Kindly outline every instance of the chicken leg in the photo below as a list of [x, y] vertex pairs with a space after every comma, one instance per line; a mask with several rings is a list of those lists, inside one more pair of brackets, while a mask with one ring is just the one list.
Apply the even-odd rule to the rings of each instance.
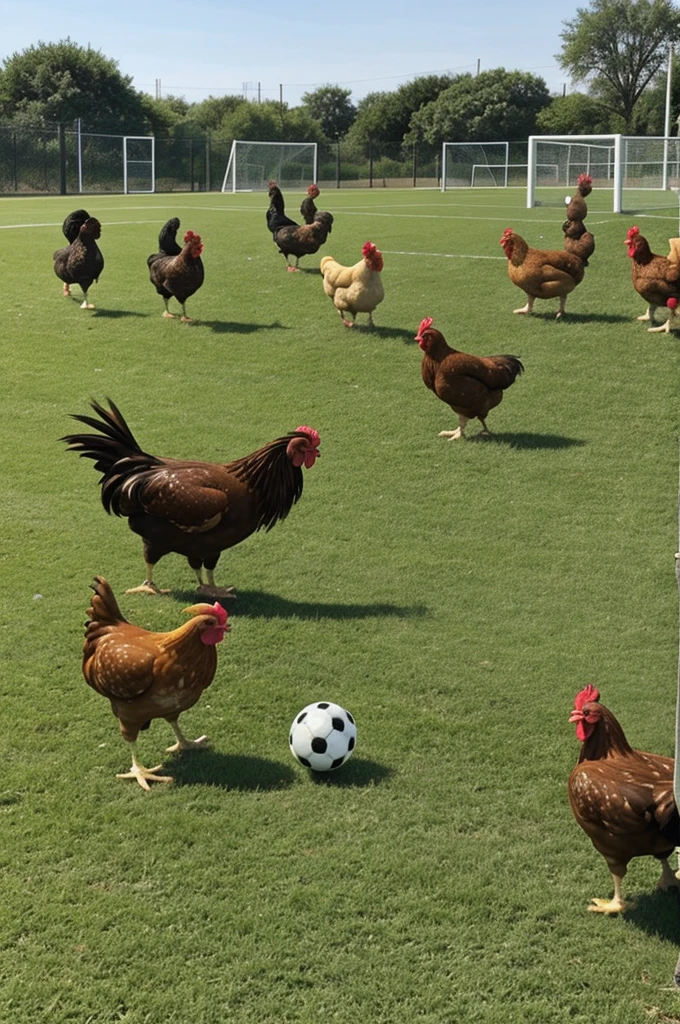
[[127, 589], [126, 594], [141, 593], [157, 596], [162, 596], [171, 592], [167, 589], [164, 590], [157, 587], [152, 578], [154, 566], [150, 563], [146, 562], [147, 575], [143, 583], [138, 587]]
[[136, 742], [131, 742], [132, 754], [132, 765], [130, 771], [126, 773], [120, 773], [115, 777], [123, 779], [135, 779], [142, 789], [150, 791], [149, 781], [155, 781], [168, 783], [172, 783], [174, 780], [172, 776], [160, 776], [155, 774], [158, 770], [162, 768], [162, 763], [152, 768], [146, 768], [137, 760]]
[[612, 872], [612, 876], [614, 883], [614, 897], [610, 900], [593, 898], [588, 908], [591, 912], [610, 914], [622, 912], [626, 906], [621, 895], [621, 890], [622, 876], [617, 875]]
[[177, 719], [171, 720], [167, 719], [177, 738], [177, 742], [166, 749], [167, 752], [176, 753], [184, 750], [204, 748], [208, 741], [207, 735], [203, 735], [192, 741], [185, 736], [179, 726]]

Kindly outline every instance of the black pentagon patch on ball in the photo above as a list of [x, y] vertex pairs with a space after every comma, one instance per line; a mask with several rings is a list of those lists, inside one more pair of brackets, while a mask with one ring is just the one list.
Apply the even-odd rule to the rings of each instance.
[[311, 768], [311, 764], [307, 759], [303, 757], [298, 755], [298, 759], [301, 764], [306, 767]]
[[317, 708], [322, 709], [326, 709], [330, 706], [328, 702], [322, 702], [317, 704]]
[[354, 724], [354, 719], [350, 712], [346, 710], [345, 712], [350, 723]]
[[301, 713], [297, 719], [297, 724], [299, 724], [305, 719], [307, 715], [307, 711], [305, 711]]
[[289, 745], [292, 746], [293, 742], [293, 736], [292, 731], [289, 736]]
[[332, 720], [332, 724], [334, 729], [339, 732], [343, 732], [345, 728], [345, 724], [344, 720], [338, 717], [334, 717]]
[[350, 737], [348, 744], [348, 751], [350, 752], [354, 749], [355, 743], [355, 739], [354, 737]]
[[311, 746], [313, 751], [318, 754], [322, 754], [326, 753], [327, 747], [327, 742], [325, 738], [316, 736], [311, 740]]
[[335, 769], [341, 766], [345, 762], [345, 757], [340, 757], [335, 759], [332, 763], [330, 767], [331, 770]]

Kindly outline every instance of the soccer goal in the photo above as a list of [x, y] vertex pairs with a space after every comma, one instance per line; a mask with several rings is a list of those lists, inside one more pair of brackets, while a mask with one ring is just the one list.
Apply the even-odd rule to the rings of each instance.
[[[564, 205], [565, 193], [572, 192], [581, 173], [588, 173], [593, 179], [593, 202], [605, 195], [614, 213], [651, 212], [655, 210], [677, 210], [680, 184], [680, 140], [676, 138], [650, 137], [630, 137], [613, 134], [601, 136], [530, 136], [529, 141], [527, 185], [527, 208], [539, 205]], [[557, 166], [556, 176], [546, 180], [543, 169], [548, 165]]]
[[281, 189], [305, 188], [317, 178], [317, 143], [271, 142], [261, 142], [233, 140], [221, 192], [251, 191], [267, 191], [269, 181], [274, 179]]
[[453, 188], [488, 187], [508, 187], [508, 177], [509, 142], [466, 143], [444, 143], [442, 151], [442, 172], [441, 191]]

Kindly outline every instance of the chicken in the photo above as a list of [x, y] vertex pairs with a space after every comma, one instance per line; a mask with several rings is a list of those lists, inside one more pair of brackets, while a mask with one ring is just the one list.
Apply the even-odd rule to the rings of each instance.
[[623, 911], [625, 907], [621, 894], [621, 884], [629, 862], [633, 857], [651, 855], [661, 861], [662, 871], [659, 888], [680, 885], [667, 860], [680, 841], [680, 819], [673, 795], [674, 760], [670, 758], [633, 749], [629, 744], [619, 723], [611, 711], [599, 702], [599, 691], [589, 684], [577, 695], [569, 721], [576, 724], [576, 734], [582, 745], [578, 761], [569, 778], [569, 799], [575, 819], [588, 836], [596, 849], [605, 859], [614, 882], [614, 896], [611, 900], [593, 899], [589, 910], [609, 914]]
[[565, 237], [564, 247], [565, 251], [574, 255], [582, 261], [584, 267], [589, 266], [589, 259], [595, 249], [595, 245], [594, 236], [586, 228], [583, 222], [579, 220], [566, 220], [562, 227]]
[[483, 357], [472, 355], [450, 348], [442, 334], [432, 327], [433, 318], [427, 317], [421, 323], [415, 339], [424, 353], [421, 366], [422, 377], [425, 385], [458, 414], [459, 427], [453, 431], [441, 431], [439, 435], [454, 440], [464, 437], [465, 426], [470, 419], [477, 418], [481, 421], [484, 435], [490, 435], [485, 420], [490, 410], [501, 403], [504, 391], [512, 385], [524, 368], [519, 358], [512, 355], [502, 355]]
[[[632, 262], [632, 282], [635, 289], [648, 304], [647, 312], [636, 319], [654, 324], [654, 313], [657, 307], [667, 305], [669, 299], [677, 300], [680, 298], [680, 238], [669, 239], [670, 250], [668, 258], [653, 253], [646, 239], [641, 235], [638, 227], [634, 226], [629, 229], [625, 242]], [[675, 308], [674, 306], [667, 321], [660, 327], [651, 326], [648, 330], [653, 333], [670, 332]]]
[[500, 241], [508, 261], [508, 271], [511, 281], [527, 294], [528, 300], [525, 306], [512, 312], [523, 314], [531, 313], [536, 299], [559, 298], [559, 308], [556, 315], [559, 319], [564, 314], [566, 297], [582, 280], [584, 275], [584, 264], [578, 257], [568, 252], [557, 250], [540, 250], [529, 247], [524, 239], [507, 227]]
[[[266, 217], [268, 226], [278, 250], [286, 258], [287, 271], [294, 272], [299, 271], [299, 260], [302, 256], [316, 253], [325, 242], [332, 229], [333, 218], [331, 214], [325, 211], [315, 211], [311, 223], [299, 225], [285, 215], [285, 206], [282, 194], [275, 182], [270, 182], [269, 194], [270, 202]], [[295, 256], [295, 265], [290, 265], [289, 256]]]
[[162, 316], [166, 318], [176, 318], [168, 309], [169, 299], [174, 296], [182, 308], [181, 322], [191, 322], [191, 318], [187, 316], [185, 306], [187, 299], [197, 292], [204, 282], [204, 268], [201, 258], [203, 247], [201, 237], [189, 229], [184, 236], [184, 249], [176, 241], [176, 234], [180, 226], [179, 218], [171, 218], [163, 227], [159, 235], [159, 252], [149, 255], [147, 262], [151, 282], [164, 300], [165, 308]]
[[594, 238], [591, 232], [587, 231], [584, 224], [587, 213], [587, 205], [585, 200], [592, 190], [592, 178], [587, 174], [580, 174], [577, 180], [577, 193], [572, 197], [567, 197], [565, 201], [567, 205], [566, 213], [567, 217], [562, 227], [565, 237], [564, 250], [577, 256], [582, 262], [584, 266], [588, 266], [588, 261], [595, 248]]
[[577, 192], [573, 197], [569, 197], [565, 200], [567, 208], [566, 215], [568, 221], [584, 221], [587, 214], [587, 205], [585, 201], [586, 197], [592, 192], [592, 178], [589, 174], [581, 173], [577, 180]]
[[[384, 300], [384, 289], [381, 276], [383, 265], [383, 256], [374, 243], [367, 241], [362, 248], [362, 260], [350, 267], [343, 266], [330, 256], [324, 256], [320, 262], [324, 291], [332, 299], [344, 325], [351, 328], [355, 325], [357, 313], [368, 313], [368, 326], [373, 326], [373, 311]], [[349, 313], [352, 317], [351, 321], [345, 318], [344, 313]]]
[[315, 203], [315, 199], [321, 194], [317, 184], [313, 183], [308, 186], [306, 198], [302, 202], [300, 208], [300, 212], [306, 224], [311, 224], [314, 220], [317, 209]]
[[53, 255], [55, 273], [64, 284], [63, 291], [64, 296], [70, 296], [70, 285], [79, 284], [84, 296], [80, 309], [93, 309], [94, 305], [88, 301], [88, 291], [94, 281], [98, 281], [104, 267], [104, 258], [96, 242], [101, 237], [101, 223], [95, 218], [89, 216], [85, 210], [77, 210], [70, 214], [63, 223], [62, 230], [70, 244], [66, 247], [55, 251]]
[[222, 553], [260, 529], [268, 530], [286, 517], [303, 492], [302, 465], [310, 469], [319, 455], [319, 433], [305, 425], [246, 456], [224, 464], [154, 457], [140, 449], [119, 409], [109, 400], [110, 410], [93, 401], [90, 406], [101, 419], [76, 414], [72, 418], [102, 432], [66, 435], [63, 439], [70, 449], [94, 460], [96, 469], [101, 472], [101, 501], [107, 512], [128, 518], [129, 528], [142, 537], [146, 572], [145, 583], [129, 592], [161, 593], [153, 580], [154, 565], [170, 551], [184, 555], [197, 576], [199, 593], [213, 597], [234, 597], [233, 588], [216, 588], [213, 571]]
[[83, 652], [83, 673], [89, 686], [110, 700], [112, 711], [119, 721], [120, 732], [132, 749], [132, 765], [130, 771], [116, 777], [135, 779], [142, 788], [150, 790], [149, 781], [172, 782], [172, 777], [155, 775], [162, 765], [146, 769], [138, 760], [136, 742], [140, 731], [148, 728], [153, 718], [164, 718], [173, 729], [178, 742], [166, 750], [173, 752], [202, 747], [207, 741], [206, 735], [192, 741], [185, 737], [178, 723], [179, 715], [193, 706], [213, 680], [217, 664], [216, 646], [230, 629], [227, 612], [218, 604], [197, 604], [183, 610], [191, 617], [190, 621], [168, 633], [151, 632], [130, 623], [123, 617], [111, 588], [103, 577], [97, 576], [92, 587], [94, 594], [88, 614]]

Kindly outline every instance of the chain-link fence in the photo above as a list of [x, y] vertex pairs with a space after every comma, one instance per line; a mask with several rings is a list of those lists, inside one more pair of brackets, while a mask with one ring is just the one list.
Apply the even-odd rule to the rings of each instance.
[[[128, 180], [128, 191], [135, 191], [134, 182], [126, 178], [126, 139], [121, 136], [77, 132], [63, 127], [35, 128], [0, 124], [0, 194], [38, 194], [123, 193]], [[341, 139], [336, 143], [320, 144], [318, 150], [318, 182], [325, 188], [380, 188], [399, 187], [438, 188], [441, 184], [441, 145], [433, 146], [425, 143], [373, 142], [353, 144]], [[155, 178], [149, 189], [140, 186], [141, 191], [171, 192], [216, 191], [221, 189], [232, 140], [207, 136], [196, 138], [155, 138]], [[518, 168], [511, 184], [526, 183], [526, 142], [510, 143], [510, 162]]]

